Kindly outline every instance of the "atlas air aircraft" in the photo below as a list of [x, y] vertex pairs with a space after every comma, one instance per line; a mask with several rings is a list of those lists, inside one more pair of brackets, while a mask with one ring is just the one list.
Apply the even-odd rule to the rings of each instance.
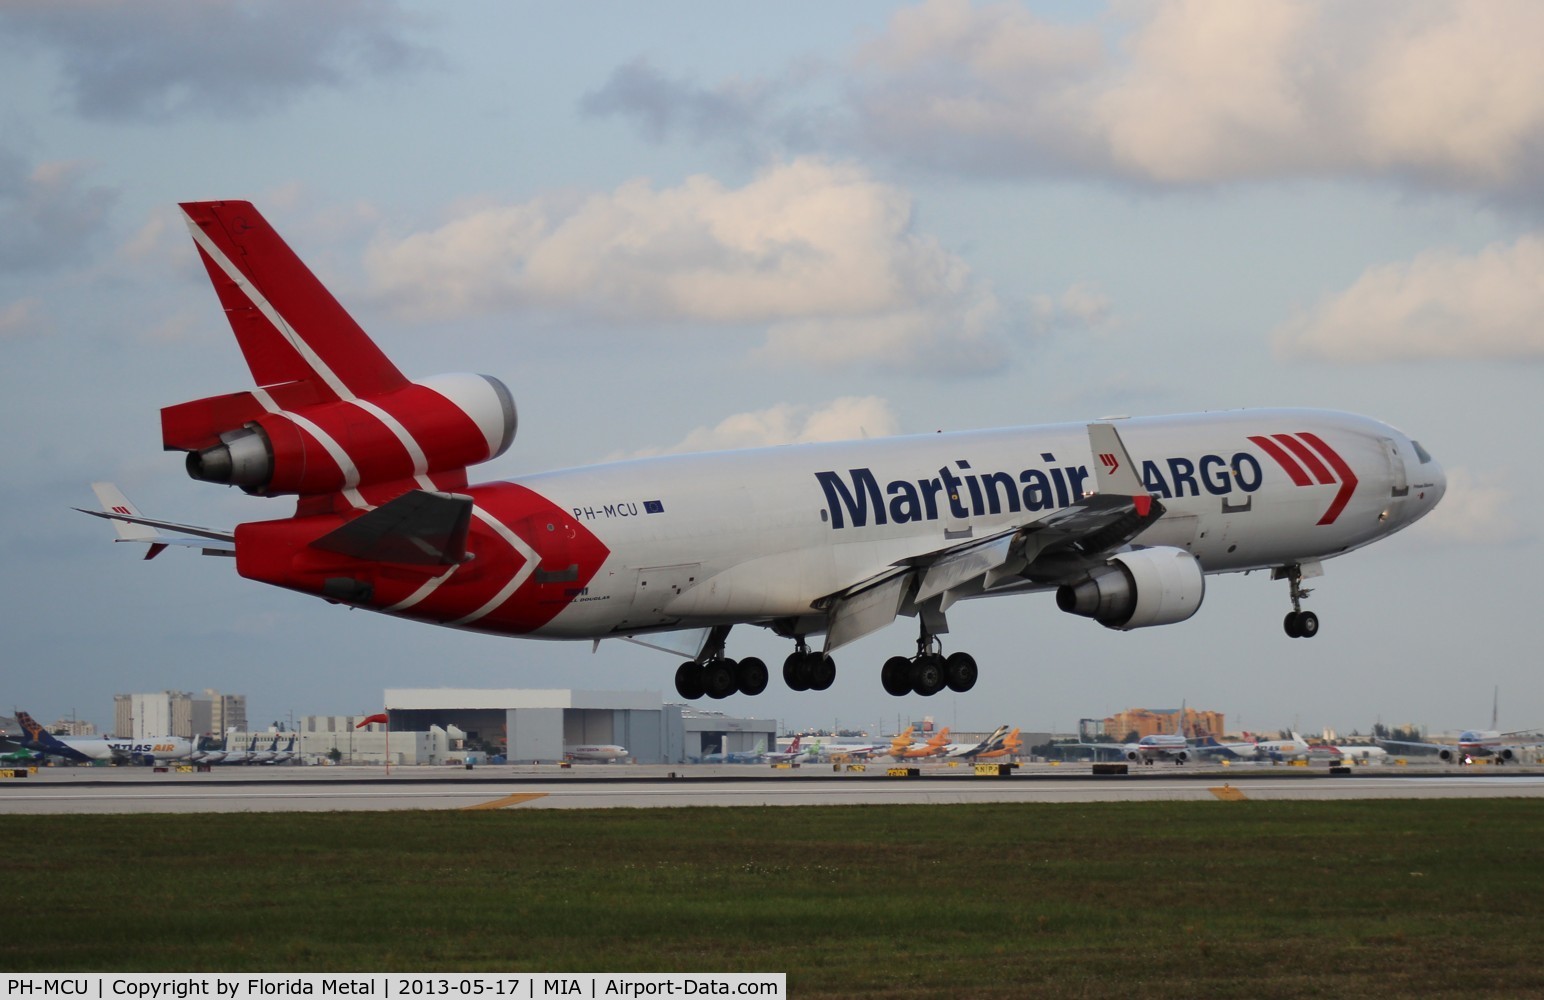
[[836, 678], [834, 651], [905, 616], [917, 620], [915, 646], [881, 665], [880, 684], [892, 695], [970, 690], [979, 670], [969, 652], [943, 648], [949, 608], [961, 599], [1050, 590], [1059, 608], [1115, 630], [1132, 630], [1186, 621], [1201, 608], [1208, 575], [1266, 569], [1289, 585], [1288, 636], [1314, 637], [1319, 619], [1300, 605], [1323, 562], [1387, 537], [1432, 510], [1446, 488], [1442, 469], [1420, 445], [1386, 423], [1348, 413], [1302, 409], [1243, 410], [656, 457], [470, 485], [468, 468], [505, 454], [516, 436], [516, 407], [505, 384], [487, 375], [451, 374], [410, 381], [379, 349], [250, 203], [227, 201], [183, 204], [189, 229], [256, 386], [162, 409], [163, 448], [184, 452], [192, 479], [295, 500], [293, 513], [220, 531], [144, 518], [114, 492], [101, 515], [117, 521], [121, 540], [148, 543], [150, 556], [175, 543], [233, 556], [239, 575], [341, 604], [460, 629], [546, 639], [626, 638], [687, 654], [674, 679], [683, 699], [762, 693], [770, 671], [759, 657], [732, 658], [727, 640], [734, 625], [761, 626], [791, 642], [782, 677], [793, 690], [825, 690]]
[[24, 749], [65, 759], [74, 763], [89, 763], [95, 761], [126, 762], [152, 760], [182, 760], [194, 755], [196, 741], [174, 736], [157, 736], [138, 739], [103, 737], [58, 737], [50, 733], [26, 712], [17, 710], [16, 717], [24, 732], [18, 741]]

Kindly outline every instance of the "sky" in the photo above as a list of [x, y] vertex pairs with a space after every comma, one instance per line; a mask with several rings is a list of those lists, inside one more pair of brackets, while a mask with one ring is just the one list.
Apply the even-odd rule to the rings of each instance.
[[[0, 9], [0, 490], [0, 638], [6, 706], [111, 724], [113, 693], [170, 689], [246, 693], [252, 722], [378, 710], [385, 687], [565, 687], [672, 692], [675, 659], [625, 642], [554, 643], [481, 636], [353, 611], [239, 579], [228, 561], [173, 550], [150, 562], [72, 506], [92, 506], [91, 481], [113, 480], [149, 515], [215, 527], [287, 515], [293, 504], [194, 482], [159, 444], [160, 407], [248, 387], [248, 375], [176, 208], [179, 200], [251, 199], [407, 374], [486, 371], [510, 385], [520, 411], [519, 437], [474, 482], [651, 453], [1253, 406], [1320, 406], [1373, 415], [1417, 438], [1446, 468], [1450, 489], [1436, 513], [1391, 539], [1327, 564], [1307, 605], [1322, 621], [1312, 642], [1282, 634], [1288, 587], [1261, 574], [1210, 577], [1202, 611], [1183, 624], [1119, 634], [1059, 612], [1046, 594], [967, 602], [951, 609], [948, 647], [975, 654], [983, 676], [971, 693], [891, 699], [878, 686], [879, 665], [915, 642], [909, 618], [838, 651], [839, 679], [828, 692], [737, 695], [709, 707], [801, 726], [885, 729], [930, 715], [942, 726], [1063, 731], [1132, 706], [1221, 710], [1232, 730], [1488, 727], [1495, 697], [1503, 730], [1544, 726], [1537, 601], [1541, 527], [1520, 506], [1544, 488], [1544, 81], [1544, 7], [1531, 3], [1364, 2], [587, 4], [160, 0], [7, 0]], [[728, 652], [781, 665], [788, 642], [741, 626]]]

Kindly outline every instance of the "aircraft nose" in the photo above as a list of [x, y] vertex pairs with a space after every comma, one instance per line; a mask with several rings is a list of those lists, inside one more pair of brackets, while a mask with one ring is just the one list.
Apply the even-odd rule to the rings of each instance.
[[1429, 511], [1437, 505], [1445, 494], [1447, 487], [1447, 478], [1444, 468], [1417, 442], [1412, 442], [1414, 450], [1421, 463], [1419, 467], [1408, 471], [1412, 476], [1412, 482], [1419, 484], [1419, 497], [1422, 504], [1422, 511]]

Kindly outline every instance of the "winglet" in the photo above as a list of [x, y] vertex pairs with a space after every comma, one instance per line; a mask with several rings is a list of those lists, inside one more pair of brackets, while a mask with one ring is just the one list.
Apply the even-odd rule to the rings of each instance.
[[1105, 423], [1088, 424], [1090, 447], [1093, 455], [1096, 491], [1103, 494], [1134, 497], [1139, 516], [1146, 516], [1150, 507], [1151, 497], [1138, 475], [1136, 467], [1113, 424]]

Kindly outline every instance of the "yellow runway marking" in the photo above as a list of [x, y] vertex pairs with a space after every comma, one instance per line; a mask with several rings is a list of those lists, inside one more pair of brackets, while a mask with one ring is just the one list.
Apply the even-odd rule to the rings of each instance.
[[516, 793], [491, 801], [462, 807], [463, 810], [485, 810], [498, 809], [521, 804], [544, 797], [548, 793]]
[[1243, 801], [1247, 800], [1245, 794], [1239, 789], [1230, 785], [1226, 785], [1218, 787], [1213, 787], [1209, 789], [1217, 799], [1227, 801]]

